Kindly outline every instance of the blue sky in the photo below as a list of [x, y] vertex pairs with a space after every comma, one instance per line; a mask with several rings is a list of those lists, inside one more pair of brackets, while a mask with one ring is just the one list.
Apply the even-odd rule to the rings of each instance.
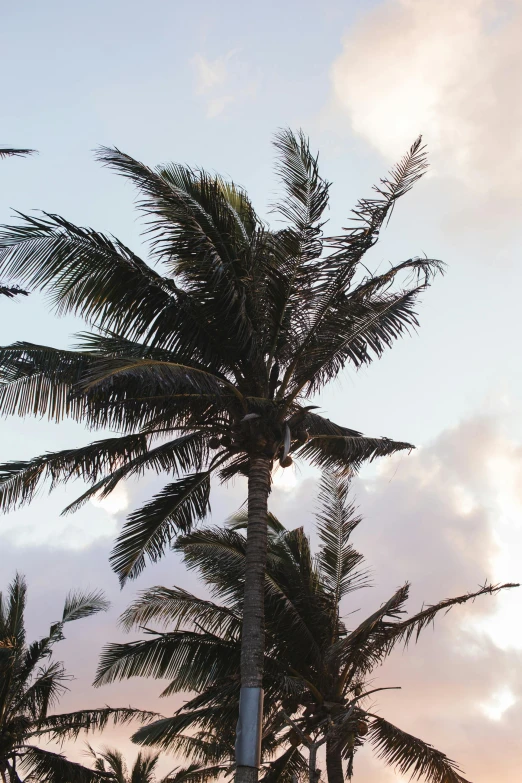
[[[522, 167], [522, 111], [514, 100], [522, 87], [521, 1], [465, 0], [457, 5], [446, 0], [389, 0], [385, 2], [267, 2], [262, 5], [236, 2], [33, 2], [3, 8], [0, 47], [3, 77], [0, 143], [37, 148], [37, 157], [2, 161], [0, 176], [0, 222], [10, 222], [14, 211], [46, 210], [112, 234], [147, 256], [131, 187], [95, 163], [92, 152], [99, 144], [114, 145], [151, 165], [171, 160], [197, 164], [229, 176], [247, 188], [260, 213], [269, 218], [268, 206], [275, 192], [270, 137], [278, 126], [303, 127], [320, 153], [323, 175], [333, 181], [329, 228], [335, 234], [345, 225], [351, 208], [421, 132], [431, 152], [432, 172], [400, 204], [369, 263], [379, 267], [423, 253], [447, 261], [447, 276], [436, 279], [419, 309], [420, 333], [401, 341], [379, 362], [357, 374], [349, 370], [319, 401], [330, 417], [367, 433], [411, 441], [421, 448], [416, 455], [364, 471], [359, 487], [363, 508], [376, 513], [372, 529], [379, 528], [394, 481], [423, 515], [435, 486], [452, 500], [442, 530], [478, 512], [485, 514], [483, 547], [473, 562], [484, 577], [520, 579], [521, 437], [520, 291], [521, 287], [519, 173]], [[75, 572], [88, 583], [91, 561], [95, 574], [126, 509], [161, 484], [150, 476], [144, 486], [131, 486], [110, 506], [88, 506], [73, 518], [59, 518], [59, 511], [80, 487], [61, 491], [1, 520], [0, 537], [16, 566], [39, 583], [47, 568], [57, 569], [57, 595]], [[0, 334], [3, 345], [19, 339], [65, 347], [84, 325], [72, 318], [57, 319], [37, 294], [26, 300], [0, 303]], [[41, 452], [89, 442], [89, 435], [79, 424], [5, 420], [0, 423], [0, 459], [24, 459]], [[506, 632], [522, 603], [514, 598], [477, 623], [518, 655], [521, 639]], [[274, 501], [294, 517], [308, 507], [311, 476], [306, 472], [289, 480]], [[239, 485], [230, 496], [219, 494], [213, 517], [216, 522], [242, 498]], [[403, 570], [416, 563], [412, 530], [402, 525]], [[382, 547], [393, 546], [393, 536], [369, 540], [383, 569]], [[149, 585], [169, 573], [165, 565], [142, 579]], [[116, 584], [105, 565], [101, 582], [116, 596]], [[516, 694], [516, 684], [491, 684], [491, 698], [506, 688]], [[456, 532], [452, 552], [469, 557]], [[508, 737], [495, 724], [500, 748]], [[457, 467], [451, 476], [443, 471], [447, 460]], [[494, 783], [511, 780], [509, 767]], [[116, 600], [121, 608], [135, 589]], [[478, 770], [474, 781], [492, 780]], [[98, 651], [89, 651], [91, 669]]]

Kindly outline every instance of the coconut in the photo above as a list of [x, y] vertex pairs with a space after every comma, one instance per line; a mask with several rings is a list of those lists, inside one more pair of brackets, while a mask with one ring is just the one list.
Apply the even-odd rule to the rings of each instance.
[[226, 447], [230, 447], [232, 445], [232, 441], [229, 435], [223, 435], [220, 441], [221, 445], [222, 445]]
[[363, 736], [367, 734], [369, 729], [368, 724], [367, 722], [363, 720], [359, 720], [357, 723], [357, 731], [358, 735]]
[[293, 460], [291, 456], [287, 455], [284, 459], [280, 459], [280, 466], [284, 468], [290, 467], [293, 463]]
[[212, 436], [209, 440], [209, 446], [211, 449], [215, 449], [219, 448], [221, 442], [219, 438], [216, 436]]

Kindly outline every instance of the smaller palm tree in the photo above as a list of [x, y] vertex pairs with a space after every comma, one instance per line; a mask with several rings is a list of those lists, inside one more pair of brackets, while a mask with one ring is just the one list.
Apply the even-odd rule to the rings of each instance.
[[51, 625], [48, 635], [27, 645], [24, 619], [27, 589], [23, 578], [17, 575], [10, 585], [6, 595], [0, 592], [0, 778], [3, 783], [20, 783], [19, 769], [23, 772], [25, 780], [53, 783], [91, 783], [107, 778], [106, 774], [91, 770], [41, 746], [40, 741], [75, 739], [81, 731], [103, 729], [110, 721], [123, 724], [134, 719], [151, 720], [157, 715], [129, 708], [110, 708], [84, 710], [63, 714], [49, 714], [49, 710], [54, 706], [67, 688], [66, 683], [71, 679], [61, 662], [52, 659], [53, 646], [64, 638], [64, 627], [66, 623], [89, 617], [108, 608], [108, 603], [100, 592], [82, 593], [70, 593], [66, 599], [61, 619]]
[[88, 753], [94, 760], [94, 769], [101, 773], [110, 774], [115, 783], [170, 783], [171, 779], [168, 775], [160, 780], [156, 776], [156, 769], [160, 754], [149, 755], [140, 752], [130, 770], [121, 752], [116, 749], [106, 748], [98, 752], [88, 745]]
[[[320, 544], [317, 556], [312, 555], [309, 540], [301, 528], [289, 531], [271, 516], [265, 591], [267, 645], [265, 659], [266, 685], [263, 733], [264, 781], [289, 783], [295, 775], [317, 782], [316, 749], [325, 744], [328, 783], [341, 783], [352, 776], [356, 751], [368, 741], [375, 752], [402, 775], [411, 774], [432, 783], [466, 783], [456, 764], [443, 753], [372, 712], [370, 695], [381, 689], [372, 684], [373, 673], [399, 643], [414, 641], [440, 612], [514, 585], [485, 585], [479, 590], [428, 606], [410, 617], [403, 617], [410, 587], [406, 582], [389, 600], [354, 628], [350, 628], [340, 612], [341, 601], [348, 603], [353, 592], [369, 584], [363, 557], [352, 545], [351, 534], [361, 521], [349, 499], [349, 481], [334, 476], [322, 478], [317, 530]], [[236, 516], [227, 530], [216, 528], [192, 532], [177, 543], [189, 567], [197, 569], [220, 603], [200, 599], [183, 590], [158, 587], [146, 591], [121, 617], [124, 628], [147, 627], [148, 638], [130, 643], [109, 645], [102, 654], [97, 684], [135, 676], [167, 677], [171, 682], [162, 695], [191, 690], [197, 693], [176, 713], [139, 729], [132, 739], [139, 743], [185, 754], [193, 762], [180, 779], [199, 783], [232, 768], [234, 729], [237, 718], [237, 698], [241, 635], [241, 616], [245, 562], [246, 513]], [[150, 621], [158, 621], [170, 630], [163, 632], [149, 630]]]

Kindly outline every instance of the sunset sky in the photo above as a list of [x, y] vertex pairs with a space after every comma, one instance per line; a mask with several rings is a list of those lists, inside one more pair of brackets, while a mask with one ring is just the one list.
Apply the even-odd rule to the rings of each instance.
[[[431, 172], [400, 202], [382, 239], [365, 261], [375, 269], [423, 253], [447, 262], [447, 274], [437, 278], [419, 306], [420, 329], [363, 372], [349, 370], [319, 398], [326, 415], [348, 427], [417, 444], [417, 451], [365, 467], [353, 488], [364, 519], [355, 540], [372, 568], [374, 587], [350, 598], [344, 609], [375, 609], [405, 580], [412, 581], [411, 609], [474, 589], [485, 581], [522, 581], [522, 368], [521, 350], [522, 0], [267, 0], [263, 3], [201, 0], [91, 0], [87, 3], [31, 0], [2, 8], [0, 32], [2, 79], [0, 145], [36, 147], [39, 156], [0, 162], [0, 223], [14, 221], [13, 211], [45, 210], [111, 234], [147, 257], [131, 186], [94, 162], [92, 151], [99, 145], [114, 145], [150, 165], [175, 160], [216, 170], [246, 187], [260, 214], [268, 219], [275, 188], [271, 136], [279, 126], [302, 127], [319, 153], [323, 175], [332, 182], [328, 232], [339, 233], [353, 206], [422, 133], [430, 151]], [[473, 783], [516, 783], [522, 764], [522, 589], [454, 610], [426, 631], [416, 647], [398, 651], [377, 674], [379, 685], [400, 685], [403, 690], [380, 694], [374, 709], [453, 757]], [[172, 554], [120, 591], [107, 559], [111, 544], [128, 511], [166, 483], [152, 474], [67, 518], [59, 513], [83, 489], [80, 483], [38, 498], [32, 505], [0, 518], [1, 590], [18, 569], [30, 582], [30, 634], [40, 636], [58, 616], [65, 593], [72, 587], [103, 587], [113, 604], [108, 613], [71, 625], [61, 655], [76, 678], [61, 705], [66, 710], [106, 704], [158, 709], [169, 715], [181, 700], [158, 701], [161, 682], [136, 680], [94, 691], [90, 686], [102, 644], [123, 638], [116, 625], [118, 615], [141, 589], [159, 583], [204, 592]], [[71, 317], [57, 319], [44, 299], [36, 294], [25, 300], [0, 302], [0, 338], [3, 345], [20, 339], [65, 348], [86, 325]], [[82, 445], [95, 437], [78, 424], [7, 419], [0, 421], [0, 460], [26, 459], [45, 451]], [[276, 476], [270, 506], [289, 527], [304, 524], [311, 533], [317, 473], [306, 468]], [[355, 780], [361, 783], [391, 783], [402, 778], [373, 758], [368, 748], [356, 756]], [[243, 502], [246, 488], [240, 483], [214, 490], [211, 522], [219, 523]], [[94, 746], [117, 742], [131, 758], [135, 753], [126, 727], [92, 739]], [[82, 741], [67, 750], [82, 759]], [[165, 758], [162, 769], [169, 770], [177, 760]]]

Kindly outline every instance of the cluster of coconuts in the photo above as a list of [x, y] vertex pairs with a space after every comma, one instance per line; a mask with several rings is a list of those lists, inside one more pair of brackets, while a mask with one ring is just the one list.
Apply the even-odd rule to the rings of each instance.
[[[284, 468], [290, 467], [294, 462], [290, 454], [284, 455], [284, 446], [277, 444], [276, 435], [272, 432], [268, 437], [258, 428], [257, 417], [231, 425], [230, 434], [225, 434], [221, 436], [212, 436], [208, 442], [210, 449], [216, 449], [223, 447], [237, 452], [242, 451], [263, 452], [270, 456], [278, 455], [280, 466]], [[305, 445], [309, 437], [307, 430], [302, 426], [297, 429], [291, 438], [299, 446]]]

